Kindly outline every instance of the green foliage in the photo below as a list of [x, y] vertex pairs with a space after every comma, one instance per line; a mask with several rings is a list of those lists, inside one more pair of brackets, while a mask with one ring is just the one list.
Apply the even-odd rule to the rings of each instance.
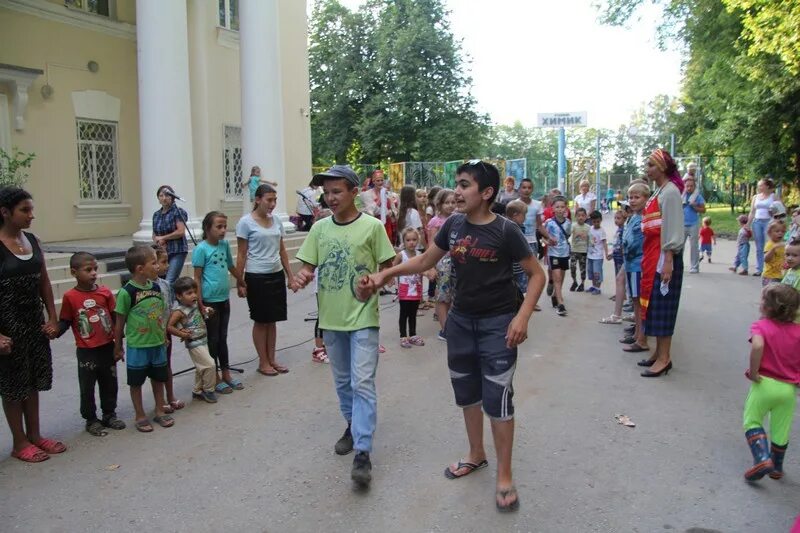
[[[662, 43], [673, 37], [686, 53], [685, 72], [681, 95], [676, 112], [669, 119], [683, 153], [698, 153], [708, 155], [731, 155], [736, 157], [736, 173], [753, 182], [763, 174], [772, 174], [778, 181], [800, 187], [800, 81], [797, 75], [800, 64], [800, 41], [797, 30], [800, 25], [800, 1], [789, 0], [652, 0], [663, 8], [663, 21], [658, 30]], [[645, 0], [605, 0], [597, 3], [603, 23], [622, 25], [631, 20]]]
[[356, 12], [349, 11], [336, 0], [316, 0], [311, 18], [309, 56], [311, 84], [313, 161], [332, 159], [341, 162], [347, 159], [348, 149], [357, 141], [365, 160], [445, 160], [459, 158], [476, 152], [487, 132], [487, 118], [474, 112], [475, 102], [470, 92], [471, 82], [461, 57], [460, 43], [456, 42], [449, 28], [448, 15], [441, 0], [370, 0]]
[[15, 146], [10, 154], [0, 148], [0, 187], [13, 186], [22, 188], [28, 177], [27, 169], [31, 167], [33, 161], [36, 157], [34, 153], [30, 153], [20, 152]]

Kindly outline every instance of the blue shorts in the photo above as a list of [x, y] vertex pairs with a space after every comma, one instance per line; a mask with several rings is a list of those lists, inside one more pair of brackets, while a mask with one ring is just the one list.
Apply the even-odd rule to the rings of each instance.
[[483, 411], [491, 418], [499, 420], [511, 420], [514, 414], [512, 381], [517, 359], [517, 348], [508, 349], [506, 345], [506, 336], [508, 327], [515, 314], [511, 313], [487, 317], [468, 317], [450, 310], [445, 327], [445, 335], [447, 340], [448, 364], [456, 404], [463, 408], [482, 404]]
[[626, 272], [626, 288], [627, 294], [629, 298], [639, 298], [640, 296], [641, 272]]
[[167, 353], [165, 346], [160, 346], [141, 348], [127, 346], [125, 355], [127, 374], [127, 385], [133, 387], [141, 387], [145, 382], [148, 377], [153, 381], [162, 382], [166, 382], [168, 378]]
[[601, 257], [600, 259], [587, 259], [587, 276], [589, 280], [597, 283], [598, 285], [602, 283], [603, 279], [603, 267], [604, 261]]
[[712, 244], [701, 244], [700, 247], [700, 251], [702, 252], [706, 252], [709, 254], [713, 253], [712, 252]]

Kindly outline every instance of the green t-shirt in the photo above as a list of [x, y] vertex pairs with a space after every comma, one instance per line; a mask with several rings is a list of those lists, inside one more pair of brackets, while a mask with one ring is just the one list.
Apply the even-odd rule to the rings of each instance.
[[394, 258], [396, 254], [379, 219], [362, 213], [354, 220], [346, 224], [337, 224], [331, 216], [314, 224], [297, 254], [297, 258], [304, 262], [317, 267], [316, 272], [319, 308], [319, 327], [324, 330], [341, 331], [352, 331], [379, 326], [378, 299], [376, 294], [364, 303], [355, 298], [355, 288], [362, 275], [376, 272], [379, 264]]
[[[800, 291], [800, 271], [799, 267], [794, 269], [788, 269], [782, 280], [782, 284], [786, 284], [792, 286], [795, 290]], [[800, 310], [798, 310], [795, 317], [795, 323], [800, 324]]]
[[589, 233], [590, 225], [585, 223], [583, 224], [578, 224], [577, 222], [572, 225], [571, 239], [572, 237], [571, 250], [572, 252], [583, 253], [588, 253]]
[[126, 317], [125, 334], [128, 346], [136, 348], [145, 348], [164, 345], [166, 341], [166, 330], [165, 315], [166, 305], [165, 300], [159, 288], [149, 281], [144, 287], [130, 280], [118, 291], [115, 310], [118, 315]]

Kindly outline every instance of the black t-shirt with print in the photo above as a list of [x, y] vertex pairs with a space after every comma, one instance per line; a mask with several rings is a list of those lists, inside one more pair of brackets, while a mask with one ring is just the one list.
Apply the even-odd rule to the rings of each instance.
[[435, 238], [435, 243], [441, 250], [449, 250], [456, 276], [455, 293], [453, 309], [462, 314], [470, 316], [492, 316], [516, 311], [517, 291], [512, 275], [512, 263], [517, 262], [531, 255], [531, 250], [523, 234], [517, 225], [501, 216], [497, 216], [492, 222], [482, 225], [474, 225], [468, 222], [464, 214], [457, 214], [448, 218]]

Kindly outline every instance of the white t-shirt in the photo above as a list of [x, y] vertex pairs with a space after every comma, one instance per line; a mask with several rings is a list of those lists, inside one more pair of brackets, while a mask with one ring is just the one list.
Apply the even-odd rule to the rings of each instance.
[[591, 214], [591, 202], [595, 201], [596, 206], [596, 195], [590, 191], [585, 195], [581, 194], [577, 195], [574, 199], [575, 208], [582, 208], [586, 210], [587, 214]]
[[537, 218], [541, 215], [543, 210], [541, 202], [532, 199], [530, 205], [529, 203], [524, 223], [524, 232], [526, 239], [529, 244], [537, 242], [536, 236], [537, 224]]
[[236, 227], [236, 236], [246, 240], [248, 245], [245, 269], [248, 273], [268, 274], [282, 271], [280, 256], [280, 246], [281, 240], [284, 236], [284, 229], [279, 217], [273, 217], [273, 223], [269, 228], [265, 228], [252, 218], [252, 214], [248, 213], [241, 218]]
[[405, 222], [403, 228], [411, 227], [419, 229], [423, 227], [423, 225], [419, 213], [415, 208], [410, 208], [412, 209], [407, 210], [405, 217]]
[[589, 243], [587, 255], [587, 259], [605, 259], [603, 241], [607, 241], [606, 231], [602, 227], [596, 230], [594, 227], [590, 227], [589, 232]]
[[313, 214], [311, 207], [315, 208], [318, 206], [317, 197], [317, 190], [314, 188], [309, 186], [301, 190], [302, 196], [298, 196], [296, 211], [298, 215], [304, 215], [308, 216]]

